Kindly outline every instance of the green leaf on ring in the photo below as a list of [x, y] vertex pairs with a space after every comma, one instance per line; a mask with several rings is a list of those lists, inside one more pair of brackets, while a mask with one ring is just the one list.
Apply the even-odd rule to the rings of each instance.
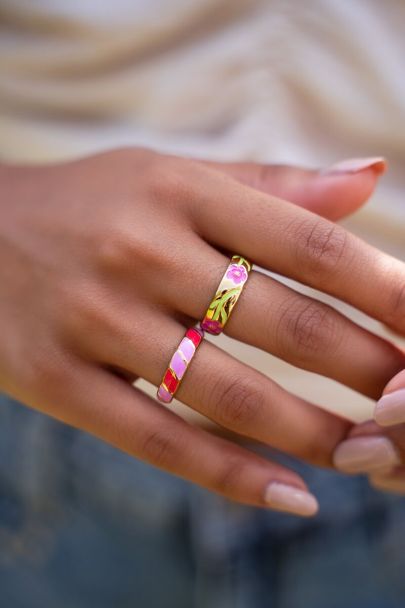
[[222, 308], [221, 311], [221, 322], [224, 326], [228, 318], [228, 316], [224, 308]]
[[240, 290], [241, 289], [237, 288], [227, 292], [216, 305], [214, 314], [212, 318], [214, 320], [218, 320], [222, 309], [223, 307], [227, 302], [227, 300], [229, 300], [235, 297], [235, 299]]

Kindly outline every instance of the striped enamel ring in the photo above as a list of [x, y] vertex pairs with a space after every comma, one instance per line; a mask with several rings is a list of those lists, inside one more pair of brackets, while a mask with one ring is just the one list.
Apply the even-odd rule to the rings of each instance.
[[198, 347], [203, 339], [204, 331], [199, 327], [194, 327], [187, 330], [177, 349], [173, 355], [167, 368], [157, 392], [157, 396], [160, 401], [164, 403], [170, 403], [174, 396]]
[[214, 335], [219, 335], [223, 330], [242, 292], [244, 286], [248, 279], [252, 264], [246, 259], [239, 255], [234, 255], [224, 274], [216, 291], [215, 295], [210, 304], [200, 325], [203, 330]]

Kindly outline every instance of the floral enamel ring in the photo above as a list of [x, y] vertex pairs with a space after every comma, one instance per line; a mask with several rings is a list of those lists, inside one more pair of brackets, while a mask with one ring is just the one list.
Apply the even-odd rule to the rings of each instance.
[[202, 329], [208, 333], [215, 335], [219, 335], [223, 330], [242, 292], [244, 286], [248, 279], [252, 264], [246, 259], [239, 255], [234, 255], [221, 281], [200, 325]]

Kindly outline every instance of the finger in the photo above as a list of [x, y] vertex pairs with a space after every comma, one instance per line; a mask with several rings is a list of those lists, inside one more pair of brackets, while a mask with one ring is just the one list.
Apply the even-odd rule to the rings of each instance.
[[353, 426], [348, 435], [347, 439], [336, 448], [333, 459], [336, 468], [346, 473], [360, 473], [385, 475], [395, 467], [405, 462], [405, 425], [398, 426], [388, 430], [383, 430], [373, 421], [366, 422]]
[[356, 474], [363, 473], [368, 474], [380, 471], [384, 472], [393, 468], [401, 463], [401, 456], [395, 445], [386, 437], [379, 435], [368, 435], [348, 439], [344, 441], [336, 448], [333, 461], [336, 468], [342, 472]]
[[[300, 476], [284, 467], [268, 461], [245, 449], [190, 425], [176, 415], [121, 379], [103, 370], [84, 365], [78, 374], [77, 367], [71, 381], [64, 374], [64, 382], [53, 385], [48, 397], [49, 414], [55, 415], [65, 423], [87, 431], [133, 456], [219, 493], [232, 500], [251, 505], [282, 510], [305, 516], [313, 515], [318, 509], [316, 499], [308, 491]], [[40, 406], [44, 409], [43, 399]]]
[[337, 220], [353, 212], [366, 202], [373, 192], [379, 178], [386, 171], [386, 161], [382, 158], [367, 158], [365, 159], [355, 159], [334, 165], [322, 171], [282, 165], [274, 165], [242, 162], [236, 163], [206, 162], [207, 165], [232, 177], [241, 183], [266, 193], [297, 204], [332, 220]]
[[403, 370], [393, 378], [386, 387], [383, 395], [376, 405], [374, 412], [374, 419], [380, 426], [387, 427], [395, 426], [401, 424], [405, 424], [405, 370]]
[[[350, 425], [341, 418], [316, 407], [284, 390], [264, 375], [235, 359], [205, 340], [199, 347], [176, 395], [179, 400], [223, 427], [242, 435], [262, 442], [317, 464], [330, 465], [334, 446], [345, 437]], [[119, 331], [114, 334], [97, 332], [98, 351], [108, 353], [108, 362], [137, 374], [156, 385], [160, 384], [168, 362], [184, 334], [184, 328], [175, 322], [156, 315], [144, 318], [144, 325], [135, 329], [123, 318]], [[153, 327], [153, 333], [148, 329]]]
[[[377, 398], [390, 378], [405, 365], [405, 354], [395, 346], [354, 323], [328, 305], [298, 293], [275, 279], [253, 271], [235, 308], [225, 328], [225, 333], [234, 338], [264, 350], [296, 366], [331, 378], [370, 397]], [[185, 259], [183, 265], [177, 269], [178, 275], [185, 279], [180, 285], [178, 281], [167, 282], [166, 294], [169, 306], [197, 320], [203, 317], [209, 303], [210, 296], [214, 294], [229, 260], [219, 252], [199, 241], [189, 246], [199, 261], [198, 270]], [[198, 272], [198, 280], [193, 279], [193, 273]], [[190, 298], [190, 284], [193, 284], [193, 292]]]
[[202, 176], [208, 169], [199, 166], [200, 178], [195, 180], [195, 187], [189, 209], [198, 232], [204, 239], [218, 247], [245, 255], [259, 265], [323, 291], [349, 303], [373, 317], [380, 320], [399, 332], [405, 333], [405, 264], [363, 242], [340, 227], [300, 207], [260, 193], [250, 188], [239, 185], [227, 177], [211, 171]]
[[404, 369], [394, 377], [393, 377], [387, 385], [384, 390], [384, 395], [392, 393], [400, 390], [405, 388], [405, 369]]
[[[403, 370], [389, 382], [385, 390], [384, 395], [377, 404], [374, 413], [375, 421], [371, 420], [361, 424], [353, 426], [349, 434], [349, 439], [336, 449], [334, 458], [335, 464], [343, 470], [345, 466], [345, 460], [349, 460], [350, 465], [351, 455], [355, 455], [356, 462], [361, 465], [361, 472], [367, 472], [372, 471], [376, 468], [392, 467], [401, 463], [405, 464], [405, 419], [403, 415], [405, 396], [405, 374]], [[393, 483], [397, 483], [397, 475], [394, 475]], [[381, 478], [386, 476], [378, 473]], [[381, 462], [381, 449], [383, 453]]]
[[379, 474], [370, 475], [369, 478], [370, 484], [376, 489], [381, 491], [393, 493], [401, 495], [405, 495], [405, 467], [396, 467], [386, 474], [385, 475]]
[[357, 438], [361, 438], [365, 436], [370, 437], [384, 437], [386, 441], [391, 443], [400, 459], [405, 465], [405, 424], [400, 424], [390, 427], [382, 427], [373, 421], [371, 420], [355, 426], [354, 426], [349, 435], [350, 437]]

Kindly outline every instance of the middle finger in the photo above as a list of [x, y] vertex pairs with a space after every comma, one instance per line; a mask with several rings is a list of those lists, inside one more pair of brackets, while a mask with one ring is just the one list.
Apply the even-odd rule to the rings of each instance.
[[339, 226], [291, 203], [258, 192], [218, 173], [202, 174], [207, 171], [207, 167], [197, 167], [201, 175], [195, 177], [195, 190], [191, 197], [190, 212], [198, 233], [208, 242], [224, 249], [243, 255], [263, 267], [301, 282], [343, 300], [388, 325], [400, 333], [405, 333], [405, 264], [369, 245]]
[[[296, 366], [331, 378], [372, 398], [377, 398], [388, 380], [405, 366], [405, 354], [394, 345], [359, 326], [330, 306], [299, 293], [278, 281], [259, 272], [253, 271], [225, 328], [225, 333], [234, 338], [264, 350]], [[183, 278], [167, 283], [168, 303], [176, 310], [197, 320], [202, 318], [229, 262], [225, 256], [204, 242], [194, 244], [194, 254], [199, 266], [187, 262], [176, 272], [176, 276]]]

